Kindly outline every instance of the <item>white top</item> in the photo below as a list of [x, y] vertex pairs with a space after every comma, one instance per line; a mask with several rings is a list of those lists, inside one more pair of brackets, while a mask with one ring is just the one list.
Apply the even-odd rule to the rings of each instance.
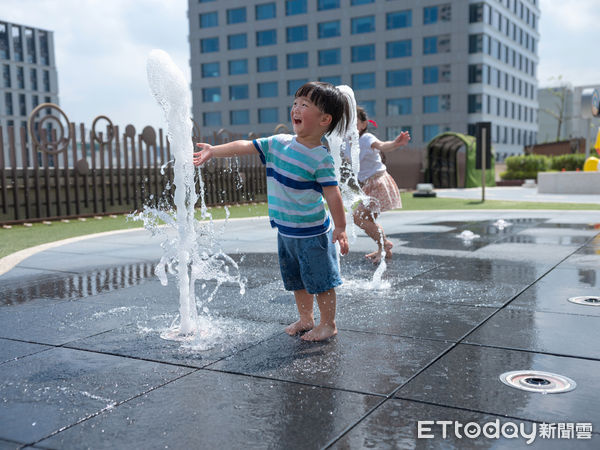
[[[373, 143], [378, 140], [372, 133], [364, 133], [359, 139], [359, 145], [360, 149], [359, 158], [359, 172], [357, 176], [359, 182], [363, 182], [375, 174], [384, 172], [386, 171], [386, 167], [381, 160], [380, 151], [372, 147]], [[350, 150], [346, 145], [347, 150], [344, 153], [347, 158], [351, 159]]]

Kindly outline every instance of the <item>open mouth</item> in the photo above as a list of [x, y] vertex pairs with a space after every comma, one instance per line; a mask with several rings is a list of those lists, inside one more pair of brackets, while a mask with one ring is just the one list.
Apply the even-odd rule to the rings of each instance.
[[298, 125], [302, 123], [302, 120], [300, 119], [295, 119], [297, 118], [293, 119], [293, 123], [294, 125]]

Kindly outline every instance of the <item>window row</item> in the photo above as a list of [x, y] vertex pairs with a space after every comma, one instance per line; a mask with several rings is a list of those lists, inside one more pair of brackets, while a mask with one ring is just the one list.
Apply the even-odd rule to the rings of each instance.
[[484, 3], [470, 4], [469, 17], [470, 24], [480, 22], [488, 24], [514, 41], [531, 52], [536, 54], [537, 48], [537, 40], [525, 30], [495, 9]]
[[[422, 54], [430, 54], [447, 53], [451, 51], [450, 35], [441, 35], [424, 37], [422, 43]], [[412, 39], [406, 39], [390, 42], [386, 42], [386, 58], [391, 58], [410, 57], [413, 53]], [[351, 62], [358, 62], [375, 60], [376, 54], [376, 48], [375, 44], [351, 46]], [[323, 50], [319, 52], [319, 65], [341, 64], [341, 48], [333, 49]], [[248, 47], [247, 37], [245, 33], [235, 35], [231, 35], [227, 37], [228, 50], [243, 49]], [[201, 53], [216, 53], [220, 51], [219, 37], [213, 37], [211, 38], [205, 38], [200, 40], [200, 49]], [[264, 43], [267, 41], [258, 35], [263, 32], [257, 32], [256, 46], [270, 45]]]
[[469, 34], [469, 54], [482, 53], [489, 55], [502, 62], [530, 75], [535, 78], [536, 70], [536, 66], [535, 61], [506, 45], [504, 43], [485, 34]]
[[[533, 28], [537, 30], [538, 22], [537, 17], [534, 12], [525, 5], [523, 1], [519, 0], [497, 0], [498, 3], [503, 6], [517, 16], [524, 22]], [[533, 5], [537, 6], [537, 0], [529, 0]]]
[[[27, 71], [23, 66], [15, 66], [15, 75], [11, 77], [11, 66], [7, 64], [2, 64], [2, 87], [7, 88], [26, 89], [36, 91], [40, 90], [38, 80], [38, 70], [35, 68], [31, 68]], [[42, 73], [41, 85], [44, 92], [50, 92], [50, 74], [48, 70], [43, 70]], [[30, 79], [26, 85], [26, 73]]]
[[493, 86], [523, 97], [525, 98], [536, 99], [536, 85], [520, 79], [500, 70], [489, 66], [485, 64], [473, 64], [468, 66], [468, 82], [471, 84], [481, 83]]
[[[534, 145], [537, 141], [537, 132], [529, 130], [507, 126], [497, 125], [492, 124], [491, 131], [491, 139], [493, 143], [497, 143], [515, 145]], [[475, 136], [476, 124], [468, 124], [467, 129], [468, 134]]]
[[[10, 116], [14, 115], [27, 116], [34, 108], [40, 104], [40, 100], [38, 95], [32, 95], [30, 109], [27, 108], [27, 97], [25, 94], [17, 93], [5, 92], [4, 97], [4, 103], [5, 109], [4, 114]], [[50, 97], [45, 97], [45, 102], [50, 104], [51, 100]]]
[[[30, 28], [23, 28], [17, 25], [11, 25], [9, 30], [8, 24], [4, 23], [0, 23], [0, 59], [11, 60], [18, 62], [25, 62], [34, 64], [38, 64], [38, 51], [39, 53], [39, 64], [46, 65], [50, 65], [49, 54], [49, 38], [47, 31], [37, 30], [38, 45], [36, 47], [36, 42], [34, 30]], [[12, 49], [10, 44], [12, 41]]]
[[523, 105], [501, 98], [485, 94], [469, 94], [468, 99], [468, 113], [484, 113], [497, 116], [528, 123], [537, 123], [537, 109]]

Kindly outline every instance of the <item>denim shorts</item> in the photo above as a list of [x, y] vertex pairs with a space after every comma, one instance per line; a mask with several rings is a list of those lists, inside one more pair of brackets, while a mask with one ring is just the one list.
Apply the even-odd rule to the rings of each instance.
[[285, 289], [291, 291], [306, 289], [308, 293], [315, 294], [327, 291], [342, 284], [339, 269], [336, 246], [332, 242], [332, 230], [314, 237], [302, 238], [295, 238], [283, 236], [278, 233], [278, 253], [281, 273]]

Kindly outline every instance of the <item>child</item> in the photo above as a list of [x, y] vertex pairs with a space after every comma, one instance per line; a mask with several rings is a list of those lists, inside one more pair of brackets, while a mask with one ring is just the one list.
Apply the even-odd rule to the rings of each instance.
[[374, 222], [379, 213], [391, 209], [402, 208], [399, 191], [395, 182], [388, 172], [381, 158], [380, 151], [387, 152], [406, 145], [410, 139], [409, 132], [402, 132], [392, 141], [381, 142], [372, 134], [366, 132], [369, 120], [365, 110], [357, 106], [357, 127], [359, 132], [360, 160], [360, 167], [358, 175], [358, 180], [365, 194], [377, 200], [375, 205], [360, 204], [353, 214], [354, 223], [366, 232], [378, 245], [378, 251], [366, 255], [366, 257], [375, 263], [379, 262], [383, 250], [387, 259], [391, 258], [393, 244], [385, 236], [383, 228]]
[[[321, 141], [324, 135], [337, 129], [344, 134], [348, 126], [350, 112], [348, 100], [336, 87], [328, 83], [310, 82], [300, 87], [296, 93], [291, 111], [291, 118], [295, 135], [277, 135], [252, 141], [240, 140], [216, 146], [197, 144], [202, 150], [194, 155], [194, 165], [201, 165], [213, 157], [230, 157], [257, 152], [266, 166], [267, 178], [268, 209], [272, 227], [278, 227], [278, 249], [280, 269], [286, 290], [293, 290], [299, 314], [299, 319], [284, 330], [291, 336], [307, 330], [301, 339], [309, 341], [321, 341], [337, 334], [335, 319], [336, 303], [335, 287], [342, 284], [334, 242], [339, 242], [341, 254], [345, 255], [348, 251], [345, 216], [342, 200], [335, 175], [333, 159]], [[313, 303], [315, 293], [320, 313], [320, 324], [314, 327]], [[323, 196], [326, 201], [334, 223], [333, 231], [324, 207]]]

